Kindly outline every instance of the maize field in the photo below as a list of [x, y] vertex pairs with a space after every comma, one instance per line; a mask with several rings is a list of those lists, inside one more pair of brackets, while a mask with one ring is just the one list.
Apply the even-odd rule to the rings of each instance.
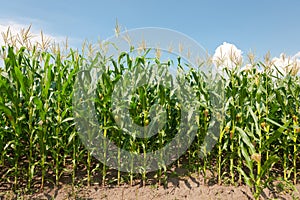
[[[300, 80], [295, 67], [284, 74], [267, 58], [263, 61], [251, 61], [247, 68], [242, 70], [242, 65], [237, 63], [235, 67], [222, 69], [223, 74], [221, 78], [224, 89], [222, 93], [224, 100], [222, 110], [223, 116], [216, 144], [206, 156], [201, 157], [201, 145], [206, 135], [211, 117], [210, 99], [205, 76], [201, 71], [201, 67], [182, 68], [185, 64], [179, 56], [176, 60], [162, 61], [156, 57], [150, 56], [146, 53], [133, 57], [127, 52], [122, 52], [117, 59], [106, 59], [102, 67], [104, 71], [102, 79], [97, 85], [95, 104], [97, 116], [104, 136], [115, 143], [119, 147], [132, 153], [151, 152], [161, 148], [174, 138], [180, 124], [180, 114], [184, 108], [178, 102], [170, 89], [156, 86], [141, 86], [135, 91], [128, 110], [133, 121], [141, 126], [147, 126], [151, 120], [148, 113], [152, 104], [157, 101], [166, 111], [166, 124], [156, 135], [149, 138], [138, 138], [123, 133], [117, 125], [117, 118], [112, 116], [112, 93], [119, 79], [132, 70], [144, 70], [148, 63], [155, 62], [159, 68], [175, 66], [185, 80], [194, 90], [200, 105], [199, 109], [198, 130], [188, 150], [177, 160], [167, 167], [162, 162], [156, 172], [146, 173], [142, 168], [141, 173], [125, 172], [110, 168], [93, 157], [92, 152], [85, 147], [80, 139], [74, 118], [73, 103], [74, 87], [76, 76], [86, 70], [81, 67], [89, 60], [86, 54], [70, 49], [65, 53], [38, 48], [18, 47], [11, 45], [1, 46], [0, 52], [4, 62], [0, 69], [0, 175], [0, 183], [18, 193], [24, 194], [41, 190], [47, 185], [59, 185], [61, 181], [67, 179], [73, 185], [83, 184], [89, 186], [97, 183], [104, 186], [128, 184], [133, 185], [140, 181], [144, 185], [151, 184], [164, 185], [169, 177], [175, 173], [172, 169], [176, 166], [187, 169], [190, 174], [194, 173], [204, 177], [206, 184], [211, 178], [219, 185], [246, 185], [250, 187], [254, 198], [258, 199], [263, 189], [271, 186], [274, 182], [279, 181], [293, 186], [298, 183], [300, 168], [299, 152], [300, 148], [299, 128], [300, 106]], [[123, 164], [119, 158], [119, 165]], [[210, 171], [212, 175], [206, 175]]]

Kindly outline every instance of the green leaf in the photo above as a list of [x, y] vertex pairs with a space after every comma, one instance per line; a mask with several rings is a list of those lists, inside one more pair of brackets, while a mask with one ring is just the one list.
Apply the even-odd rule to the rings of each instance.
[[245, 172], [239, 167], [237, 169], [239, 173], [243, 176], [245, 182], [249, 187], [253, 187], [253, 183], [251, 179], [250, 180], [249, 176], [247, 176]]
[[68, 143], [69, 145], [72, 140], [73, 142], [73, 139], [76, 135], [77, 132], [72, 132], [70, 136], [68, 138]]
[[250, 151], [250, 153], [251, 155], [255, 153], [255, 149], [249, 138], [245, 132], [245, 131], [240, 128], [241, 127], [236, 127], [236, 128], [239, 132], [241, 136], [241, 138], [245, 144], [246, 144]]
[[24, 77], [20, 69], [18, 68], [20, 67], [15, 66], [14, 68], [16, 75], [17, 80], [20, 84], [21, 88], [21, 90], [24, 96], [27, 96], [27, 89], [24, 82]]
[[68, 122], [69, 121], [73, 121], [74, 119], [74, 117], [67, 117], [69, 118], [65, 118], [61, 123]]
[[263, 178], [268, 170], [269, 172], [270, 170], [270, 169], [272, 166], [273, 165], [279, 161], [279, 157], [274, 155], [272, 156], [270, 156], [268, 160], [265, 162], [264, 163], [261, 169], [261, 173], [257, 175], [261, 178]]
[[[246, 107], [248, 108], [248, 110], [250, 113], [254, 121], [255, 127], [258, 134], [260, 131], [261, 131], [258, 124], [258, 119], [256, 115], [254, 113], [251, 107], [250, 106]], [[259, 109], [258, 107], [257, 109]]]
[[266, 118], [266, 122], [267, 121], [279, 127], [280, 127], [280, 132], [284, 132], [282, 131], [288, 129], [289, 124], [291, 121], [291, 120], [286, 122], [283, 126], [278, 123], [275, 121], [269, 118]]
[[243, 143], [240, 144], [241, 150], [241, 152], [244, 158], [245, 158], [246, 164], [246, 165], [250, 171], [250, 172], [252, 175], [253, 177], [253, 163], [248, 153], [248, 151], [245, 147]]
[[12, 116], [13, 114], [12, 110], [8, 107], [4, 105], [0, 105], [0, 110], [1, 110], [8, 116]]

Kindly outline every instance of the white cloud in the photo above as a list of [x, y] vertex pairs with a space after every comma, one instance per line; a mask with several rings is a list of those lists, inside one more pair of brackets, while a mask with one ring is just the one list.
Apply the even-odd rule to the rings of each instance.
[[300, 52], [297, 53], [291, 58], [296, 59], [300, 61]]
[[223, 67], [229, 68], [231, 69], [241, 65], [243, 61], [242, 52], [242, 51], [232, 44], [224, 42], [223, 44], [218, 47], [216, 49], [212, 59], [214, 64], [218, 67], [225, 68]]
[[[60, 36], [56, 36], [56, 35], [43, 32], [43, 38], [41, 33], [41, 29], [36, 28], [34, 24], [32, 27], [30, 23], [22, 23], [14, 21], [11, 21], [0, 19], [0, 46], [6, 45], [4, 44], [8, 42], [9, 44], [16, 43], [14, 44], [18, 47], [29, 43], [32, 45], [39, 44], [45, 43], [46, 41], [50, 43], [61, 43], [65, 41], [66, 41], [66, 37]], [[27, 35], [30, 39], [28, 40], [27, 41], [25, 37], [21, 37], [26, 35], [26, 31], [27, 31], [30, 26], [29, 34]]]
[[[228, 43], [224, 42], [223, 44], [216, 48], [215, 52], [212, 58], [213, 63], [217, 67], [220, 74], [227, 78], [228, 78], [224, 72], [223, 68], [233, 69], [240, 66], [240, 70], [250, 70], [254, 67], [258, 68], [257, 69], [259, 73], [263, 70], [256, 67], [250, 64], [248, 64], [241, 66], [243, 62], [243, 57], [242, 54], [244, 53], [233, 44]], [[300, 51], [293, 56], [288, 56], [284, 53], [281, 53], [279, 57], [272, 58], [271, 63], [271, 72], [273, 76], [277, 77], [281, 77], [286, 76], [289, 72], [292, 75], [300, 75]]]
[[[284, 77], [287, 73], [291, 72], [292, 75], [296, 75], [298, 73], [300, 66], [300, 52], [299, 52], [293, 56], [287, 56], [286, 54], [282, 53], [281, 52], [279, 59], [278, 57], [274, 57], [272, 60], [272, 64], [273, 64], [271, 69], [274, 76], [280, 77], [283, 75]], [[276, 70], [275, 66], [276, 66], [278, 70]], [[280, 72], [280, 73], [278, 72], [279, 70]]]
[[216, 69], [216, 73], [220, 74], [223, 78], [227, 79], [229, 78], [227, 74], [224, 69], [230, 69], [228, 70], [238, 69], [241, 67], [243, 60], [242, 51], [239, 49], [233, 44], [227, 43], [228, 42], [223, 42], [223, 44], [217, 47], [213, 56], [212, 57], [212, 61], [217, 70]]
[[[44, 48], [50, 47], [55, 41], [56, 45], [58, 42], [60, 45], [65, 44], [67, 37], [62, 36], [58, 36], [54, 34], [45, 33], [44, 30], [41, 35], [42, 30], [36, 27], [40, 24], [39, 20], [30, 19], [30, 21], [36, 23], [31, 26], [31, 24], [24, 22], [20, 22], [4, 19], [0, 19], [0, 48], [5, 45], [9, 44], [15, 47], [20, 48], [21, 46], [25, 46], [31, 49], [34, 45], [40, 47]], [[0, 67], [4, 67], [4, 62], [1, 54], [0, 57]], [[28, 39], [24, 37], [27, 33]], [[30, 32], [26, 33], [28, 29]], [[25, 21], [22, 19], [19, 21]]]

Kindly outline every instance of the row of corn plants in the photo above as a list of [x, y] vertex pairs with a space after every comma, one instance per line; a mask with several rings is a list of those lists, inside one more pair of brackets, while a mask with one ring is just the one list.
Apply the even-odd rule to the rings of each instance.
[[[212, 110], [206, 76], [201, 72], [201, 68], [185, 68], [182, 59], [163, 61], [148, 54], [149, 50], [138, 56], [134, 57], [129, 53], [122, 52], [117, 58], [103, 58], [101, 65], [103, 71], [101, 79], [97, 84], [95, 104], [98, 121], [104, 137], [109, 139], [119, 147], [134, 154], [147, 153], [160, 149], [174, 138], [180, 126], [180, 115], [183, 109], [172, 89], [158, 85], [143, 85], [137, 88], [132, 97], [129, 110], [133, 122], [141, 126], [147, 126], [151, 121], [150, 110], [152, 105], [157, 103], [166, 110], [166, 124], [155, 136], [148, 138], [139, 138], [132, 134], [125, 134], [115, 121], [122, 120], [122, 116], [114, 116], [112, 108], [112, 94], [119, 80], [125, 77], [128, 72], [143, 70], [148, 66], [160, 71], [175, 66], [185, 80], [194, 90], [200, 104], [197, 134], [187, 152], [170, 166], [166, 166], [161, 155], [162, 161], [158, 163], [159, 169], [154, 173], [146, 173], [142, 166], [139, 174], [133, 173], [132, 168], [126, 173], [121, 171], [122, 163], [121, 152], [118, 153], [118, 169], [110, 169], [105, 162], [101, 163], [93, 157], [93, 153], [85, 148], [76, 129], [72, 101], [75, 80], [78, 74], [88, 72], [89, 68], [80, 68], [87, 63], [93, 63], [93, 59], [89, 59], [75, 51], [70, 50], [68, 54], [63, 56], [59, 52], [53, 53], [34, 49], [29, 50], [24, 47], [17, 50], [10, 46], [2, 46], [1, 53], [4, 63], [0, 70], [0, 124], [0, 164], [1, 182], [17, 192], [30, 192], [38, 188], [43, 189], [46, 184], [58, 185], [67, 178], [73, 185], [81, 183], [89, 185], [99, 183], [103, 185], [128, 183], [134, 185], [139, 179], [144, 186], [153, 176], [158, 185], [166, 183], [174, 166], [188, 169], [190, 173], [196, 172], [202, 175], [206, 181], [206, 171], [210, 170], [215, 174], [218, 184], [228, 184], [235, 185], [246, 184], [251, 187], [255, 198], [259, 198], [261, 192], [275, 180], [279, 180], [296, 184], [299, 177], [299, 104], [300, 82], [299, 77], [291, 73], [281, 78], [272, 75], [275, 68], [266, 62], [253, 63], [250, 69], [240, 70], [241, 65], [232, 69], [224, 68], [225, 76], [221, 76], [223, 86], [222, 119], [216, 145], [207, 155], [201, 156], [202, 144], [207, 133], [212, 114]], [[103, 158], [109, 157], [109, 152], [103, 151]]]

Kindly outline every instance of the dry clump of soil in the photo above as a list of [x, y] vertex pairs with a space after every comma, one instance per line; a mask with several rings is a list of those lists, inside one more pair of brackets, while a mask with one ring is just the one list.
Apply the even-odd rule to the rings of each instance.
[[[31, 195], [17, 196], [8, 191], [0, 191], [0, 199], [55, 199], [59, 200], [72, 199], [83, 199], [87, 200], [98, 199], [113, 199], [111, 200], [120, 199], [133, 199], [144, 200], [165, 199], [169, 200], [182, 199], [190, 199], [188, 200], [199, 199], [211, 200], [220, 199], [226, 199], [235, 200], [233, 199], [244, 200], [253, 199], [253, 198], [250, 188], [244, 185], [236, 187], [234, 186], [230, 186], [218, 185], [214, 183], [205, 185], [203, 179], [191, 176], [187, 176], [182, 178], [169, 178], [166, 186], [161, 186], [157, 187], [154, 185], [148, 185], [144, 187], [139, 184], [132, 186], [125, 185], [121, 186], [117, 186], [103, 187], [98, 185], [94, 185], [89, 187], [85, 186], [77, 186], [72, 188], [70, 184], [63, 184], [58, 187], [51, 188], [47, 188], [42, 192], [36, 193]], [[300, 185], [296, 185], [296, 190], [287, 190], [265, 189], [261, 195], [261, 199], [300, 199], [300, 195], [298, 191], [300, 191]]]

